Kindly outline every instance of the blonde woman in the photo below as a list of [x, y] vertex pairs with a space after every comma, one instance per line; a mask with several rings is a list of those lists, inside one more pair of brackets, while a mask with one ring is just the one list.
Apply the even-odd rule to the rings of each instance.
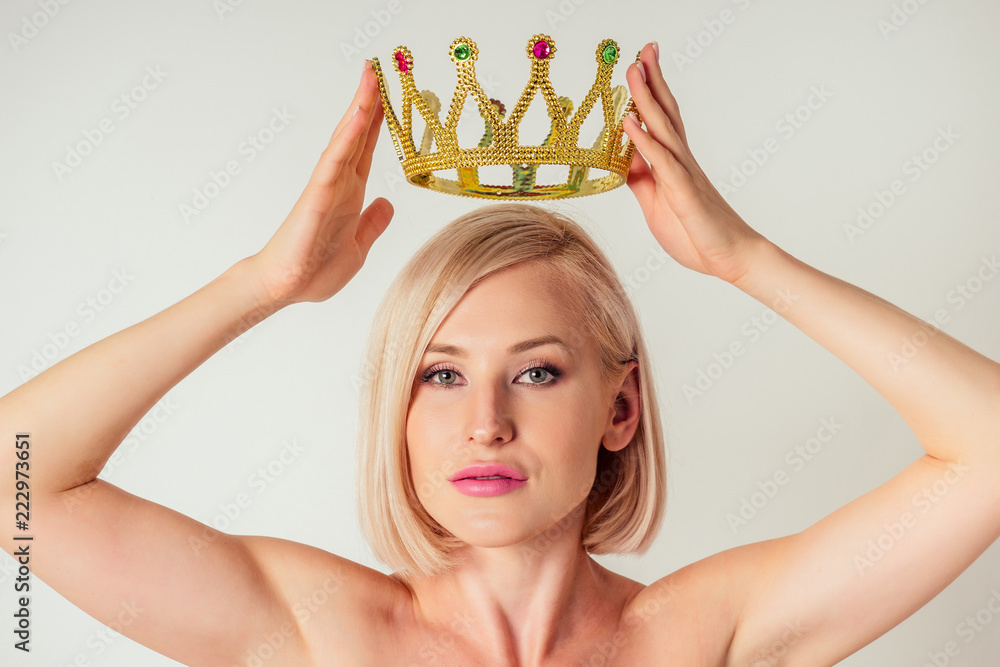
[[[655, 238], [679, 264], [730, 283], [771, 307], [791, 290], [797, 298], [780, 306], [782, 315], [857, 371], [900, 412], [928, 452], [900, 474], [798, 534], [730, 549], [643, 585], [601, 567], [590, 554], [643, 552], [655, 538], [664, 510], [665, 462], [653, 375], [634, 311], [605, 255], [576, 223], [531, 205], [484, 206], [442, 228], [404, 267], [377, 313], [369, 341], [360, 406], [359, 506], [366, 535], [391, 576], [312, 547], [275, 538], [221, 534], [195, 550], [207, 527], [172, 510], [131, 495], [95, 477], [134, 425], [175, 384], [248, 327], [292, 303], [329, 300], [357, 273], [394, 212], [383, 198], [361, 207], [382, 113], [370, 67], [298, 202], [267, 245], [179, 303], [66, 359], [0, 399], [3, 516], [15, 514], [16, 442], [30, 442], [31, 524], [37, 545], [31, 570], [82, 610], [110, 626], [127, 598], [143, 610], [122, 629], [134, 640], [187, 665], [669, 665], [673, 666], [832, 665], [896, 626], [941, 591], [995, 540], [1000, 526], [1000, 366], [881, 299], [795, 260], [747, 225], [723, 200], [690, 154], [681, 118], [650, 43], [626, 76], [646, 128], [626, 120], [625, 130], [638, 149], [628, 183]], [[886, 533], [906, 532], [873, 568], [858, 568], [856, 557]], [[918, 331], [926, 340], [919, 354], [898, 370], [887, 367], [885, 356]], [[942, 483], [950, 489], [923, 514], [914, 510], [914, 498]], [[2, 531], [3, 547], [13, 555], [21, 546]]]

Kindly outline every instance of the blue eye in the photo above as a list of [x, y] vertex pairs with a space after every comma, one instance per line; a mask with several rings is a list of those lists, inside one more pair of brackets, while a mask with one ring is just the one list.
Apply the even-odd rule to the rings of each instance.
[[[462, 377], [454, 366], [448, 363], [436, 364], [426, 371], [421, 377], [422, 382], [431, 386], [441, 387], [460, 386], [455, 384], [455, 377]], [[554, 365], [544, 360], [538, 360], [532, 362], [522, 371], [517, 374], [518, 378], [535, 371], [543, 371], [551, 377], [548, 381], [532, 382], [521, 382], [517, 384], [540, 385], [553, 384], [555, 379], [562, 374]], [[450, 382], [431, 381], [438, 375], [445, 375], [451, 378]]]

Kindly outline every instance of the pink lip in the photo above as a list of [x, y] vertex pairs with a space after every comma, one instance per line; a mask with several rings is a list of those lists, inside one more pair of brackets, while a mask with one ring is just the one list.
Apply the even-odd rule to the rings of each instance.
[[452, 482], [468, 478], [494, 476], [503, 476], [516, 481], [525, 481], [526, 477], [516, 469], [503, 465], [502, 464], [476, 464], [463, 469], [448, 479]]
[[526, 480], [516, 480], [508, 478], [495, 479], [491, 480], [479, 480], [472, 478], [467, 478], [451, 482], [460, 492], [466, 495], [481, 497], [502, 495], [526, 485]]
[[[502, 495], [526, 485], [526, 477], [516, 469], [497, 464], [487, 464], [470, 466], [458, 472], [450, 480], [455, 487], [465, 495], [480, 497]], [[504, 478], [488, 480], [475, 478], [477, 477], [502, 476]]]

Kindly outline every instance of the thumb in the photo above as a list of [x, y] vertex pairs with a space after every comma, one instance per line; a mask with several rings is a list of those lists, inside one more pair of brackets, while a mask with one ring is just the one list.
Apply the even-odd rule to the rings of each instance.
[[386, 199], [378, 196], [361, 214], [356, 239], [358, 245], [366, 257], [374, 242], [387, 228], [394, 212], [392, 204]]

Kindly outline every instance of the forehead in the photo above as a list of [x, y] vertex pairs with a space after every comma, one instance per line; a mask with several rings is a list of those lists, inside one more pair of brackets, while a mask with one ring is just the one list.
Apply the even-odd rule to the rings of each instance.
[[505, 269], [483, 279], [467, 291], [443, 321], [432, 338], [431, 346], [454, 345], [467, 349], [494, 347], [503, 352], [516, 343], [546, 336], [555, 336], [565, 343], [572, 353], [583, 354], [589, 345], [582, 332], [577, 291], [566, 279], [554, 270], [538, 262], [529, 262]]

